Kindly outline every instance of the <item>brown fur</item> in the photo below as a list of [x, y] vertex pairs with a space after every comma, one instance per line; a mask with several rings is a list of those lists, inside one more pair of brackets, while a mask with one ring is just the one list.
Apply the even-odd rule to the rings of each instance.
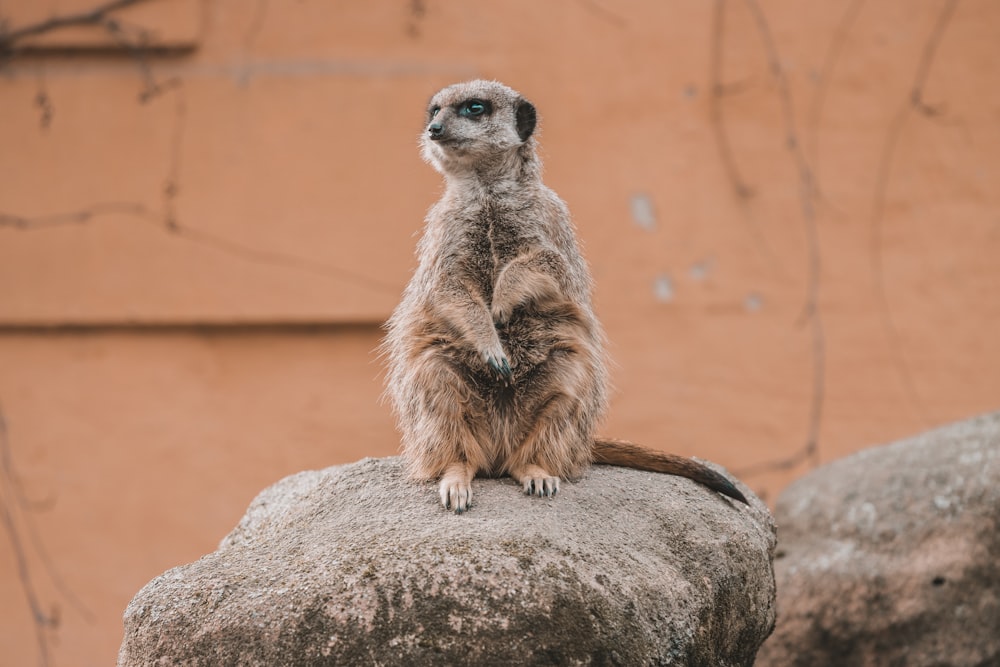
[[686, 476], [746, 502], [728, 480], [695, 461], [612, 440], [595, 440], [594, 431], [607, 410], [608, 383], [601, 327], [591, 308], [591, 276], [581, 255], [566, 205], [542, 183], [540, 162], [535, 149], [535, 108], [515, 91], [497, 82], [475, 81], [449, 86], [431, 98], [422, 146], [423, 157], [445, 176], [446, 192], [428, 213], [425, 232], [418, 246], [419, 265], [389, 323], [383, 349], [388, 359], [387, 390], [401, 429], [403, 451], [414, 477], [439, 480], [443, 506], [462, 512], [470, 506], [474, 475], [511, 475], [530, 493], [554, 495], [562, 478], [577, 479], [593, 461]]

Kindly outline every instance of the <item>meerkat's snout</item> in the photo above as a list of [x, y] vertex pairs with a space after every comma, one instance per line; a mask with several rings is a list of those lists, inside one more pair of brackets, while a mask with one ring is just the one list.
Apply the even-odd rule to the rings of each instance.
[[432, 122], [428, 127], [428, 135], [431, 140], [440, 140], [444, 135], [444, 125], [440, 122]]

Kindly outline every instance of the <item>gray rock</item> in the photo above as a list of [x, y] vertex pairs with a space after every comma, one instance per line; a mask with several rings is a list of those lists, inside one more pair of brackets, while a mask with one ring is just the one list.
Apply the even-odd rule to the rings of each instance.
[[686, 479], [616, 468], [595, 467], [581, 483], [565, 484], [555, 499], [525, 497], [512, 479], [476, 480], [474, 507], [462, 516], [441, 509], [434, 486], [406, 481], [399, 458], [372, 460], [289, 477], [261, 493], [238, 526], [212, 554], [159, 576], [141, 590], [127, 608], [119, 665], [573, 665], [749, 665], [774, 624], [773, 523], [766, 507], [743, 487], [752, 505], [737, 504]]
[[762, 650], [757, 665], [774, 667], [828, 665], [875, 666], [971, 666], [1000, 665], [1000, 412], [952, 425], [887, 446], [870, 449], [823, 467], [793, 483], [779, 498], [775, 512], [779, 527], [779, 549], [775, 567], [778, 584], [779, 625]]

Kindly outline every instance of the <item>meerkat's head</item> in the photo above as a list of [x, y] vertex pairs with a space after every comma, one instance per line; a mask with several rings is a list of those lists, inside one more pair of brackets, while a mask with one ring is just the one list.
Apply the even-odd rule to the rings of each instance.
[[536, 125], [536, 112], [534, 106], [514, 90], [496, 81], [476, 80], [447, 86], [433, 96], [428, 105], [426, 126], [421, 141], [423, 157], [440, 172], [447, 175], [507, 164], [515, 157], [534, 155], [532, 136]]

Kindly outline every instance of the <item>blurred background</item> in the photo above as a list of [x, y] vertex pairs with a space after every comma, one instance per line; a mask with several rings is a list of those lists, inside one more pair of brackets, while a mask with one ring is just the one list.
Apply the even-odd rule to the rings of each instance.
[[0, 664], [108, 665], [121, 642], [121, 612], [150, 578], [213, 550], [260, 490], [288, 474], [398, 452], [389, 409], [379, 401], [382, 368], [374, 349], [411, 270], [423, 214], [443, 190], [439, 177], [417, 155], [427, 100], [441, 86], [473, 77], [500, 78], [538, 105], [546, 182], [570, 205], [597, 283], [597, 309], [610, 337], [615, 391], [606, 434], [720, 462], [770, 502], [796, 475], [847, 453], [1000, 407], [1000, 8], [994, 0], [579, 0], [470, 3], [453, 0], [341, 1], [309, 0], [0, 0], [0, 531]]

